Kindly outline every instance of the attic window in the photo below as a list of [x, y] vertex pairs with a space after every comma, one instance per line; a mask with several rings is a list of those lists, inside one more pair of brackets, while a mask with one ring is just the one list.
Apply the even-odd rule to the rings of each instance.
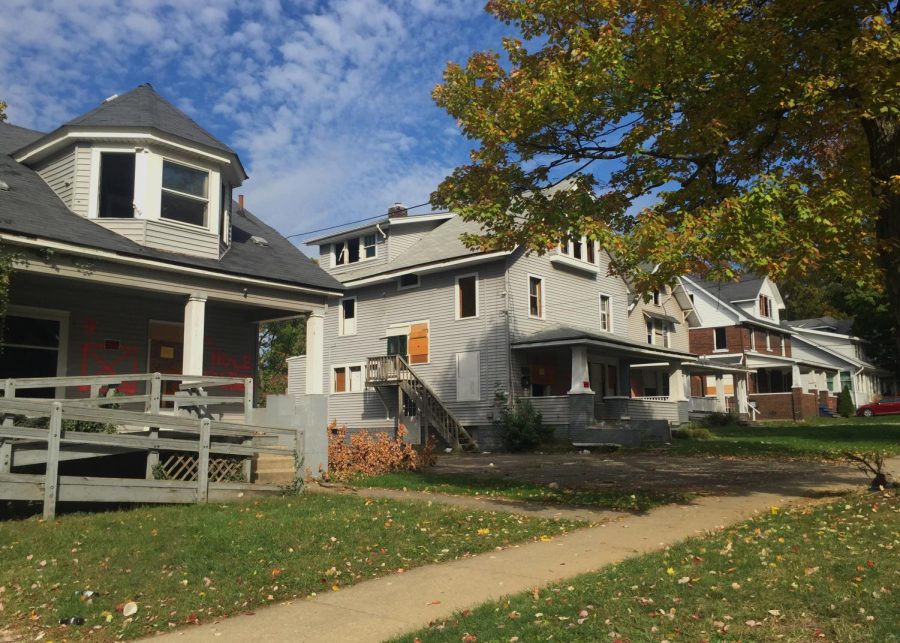
[[363, 260], [375, 258], [377, 255], [377, 239], [375, 234], [371, 234], [360, 237], [355, 237], [334, 243], [334, 265], [338, 266], [355, 263]]
[[135, 153], [119, 153], [105, 152], [100, 155], [100, 183], [99, 187], [100, 195], [98, 217], [105, 218], [134, 218]]
[[161, 217], [199, 226], [206, 226], [206, 218], [208, 203], [208, 186], [209, 172], [164, 160], [163, 165], [162, 193], [161, 198]]

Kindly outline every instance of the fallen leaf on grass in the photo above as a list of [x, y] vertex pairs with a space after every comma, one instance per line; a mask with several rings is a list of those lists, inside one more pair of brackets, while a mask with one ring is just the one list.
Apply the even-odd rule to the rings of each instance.
[[128, 617], [132, 616], [137, 613], [138, 609], [138, 605], [134, 602], [130, 601], [123, 606], [122, 610], [123, 616]]

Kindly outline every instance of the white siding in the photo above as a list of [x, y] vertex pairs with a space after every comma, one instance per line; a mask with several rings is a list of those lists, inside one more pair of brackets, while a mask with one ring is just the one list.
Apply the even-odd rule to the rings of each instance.
[[91, 173], [91, 150], [90, 146], [80, 145], [75, 147], [75, 175], [72, 198], [71, 209], [77, 214], [83, 217], [88, 217]]
[[75, 149], [72, 148], [53, 158], [40, 164], [35, 169], [44, 181], [50, 186], [65, 205], [71, 208], [75, 179]]

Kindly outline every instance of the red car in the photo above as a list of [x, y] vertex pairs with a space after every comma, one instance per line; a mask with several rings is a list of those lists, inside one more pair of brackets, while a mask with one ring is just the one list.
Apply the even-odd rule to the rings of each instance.
[[900, 414], [900, 397], [893, 396], [891, 397], [886, 397], [879, 401], [863, 405], [858, 408], [856, 415], [861, 416], [870, 417], [876, 415]]

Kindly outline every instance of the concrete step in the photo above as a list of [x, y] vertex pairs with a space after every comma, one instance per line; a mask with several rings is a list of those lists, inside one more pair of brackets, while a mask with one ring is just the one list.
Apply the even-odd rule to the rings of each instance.
[[283, 456], [268, 454], [259, 454], [254, 462], [252, 477], [252, 481], [257, 483], [272, 484], [289, 484], [294, 481], [295, 473], [295, 464], [293, 456]]

